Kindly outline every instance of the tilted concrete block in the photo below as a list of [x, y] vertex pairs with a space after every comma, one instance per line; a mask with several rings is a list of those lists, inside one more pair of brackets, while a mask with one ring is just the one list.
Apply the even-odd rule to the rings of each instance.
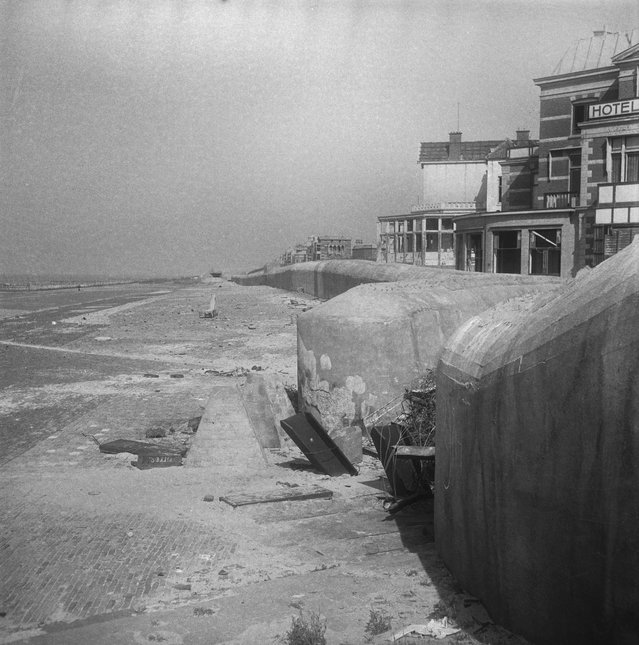
[[354, 424], [404, 392], [414, 378], [435, 367], [446, 340], [463, 321], [506, 299], [556, 288], [561, 282], [557, 279], [510, 275], [482, 274], [430, 269], [423, 272], [420, 280], [360, 285], [299, 316], [297, 321], [298, 343], [298, 394], [303, 410], [311, 411], [329, 433]]

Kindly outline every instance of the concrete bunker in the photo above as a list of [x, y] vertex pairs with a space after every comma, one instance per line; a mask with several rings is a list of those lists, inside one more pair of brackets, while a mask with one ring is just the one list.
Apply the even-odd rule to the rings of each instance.
[[315, 416], [331, 435], [337, 435], [402, 394], [411, 381], [436, 366], [445, 341], [465, 320], [509, 298], [551, 290], [560, 283], [559, 279], [508, 275], [483, 274], [423, 268], [420, 280], [360, 285], [299, 316], [297, 321], [298, 343], [298, 394], [301, 407]]
[[585, 270], [555, 293], [504, 303], [466, 322], [447, 343], [437, 371], [437, 463], [435, 489], [436, 542], [440, 555], [462, 586], [480, 598], [497, 622], [539, 643], [620, 644], [639, 640], [639, 467], [639, 239], [631, 246], [592, 270]]

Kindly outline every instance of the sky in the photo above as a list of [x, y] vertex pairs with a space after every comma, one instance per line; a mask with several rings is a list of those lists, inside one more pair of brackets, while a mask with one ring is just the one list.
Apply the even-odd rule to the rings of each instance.
[[235, 272], [257, 268], [311, 235], [342, 235], [374, 243], [378, 216], [408, 212], [420, 197], [419, 142], [448, 140], [448, 132], [461, 129], [464, 140], [512, 138], [520, 127], [538, 135], [539, 91], [532, 79], [548, 75], [572, 43], [605, 26], [610, 31], [626, 31], [639, 26], [639, 2], [633, 0], [277, 0], [0, 0], [0, 274], [84, 274], [117, 276], [200, 275], [212, 269]]

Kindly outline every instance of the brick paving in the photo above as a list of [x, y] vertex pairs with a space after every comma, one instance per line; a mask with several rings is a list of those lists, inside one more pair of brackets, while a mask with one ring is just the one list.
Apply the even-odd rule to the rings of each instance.
[[[124, 486], [126, 475], [134, 488], [149, 474], [133, 468], [129, 460], [101, 453], [92, 438], [83, 435], [92, 434], [101, 442], [117, 438], [142, 439], [149, 427], [185, 429], [188, 419], [202, 414], [211, 385], [211, 376], [185, 373], [181, 380], [159, 371], [157, 379], [136, 376], [117, 384], [118, 393], [98, 397], [93, 409], [66, 423], [76, 410], [71, 407], [40, 427], [45, 436], [31, 449], [21, 451], [22, 443], [13, 442], [19, 454], [2, 470], [4, 494], [0, 499], [0, 611], [6, 614], [0, 623], [0, 634], [57, 621], [67, 622], [101, 614], [133, 609], [159, 602], [174, 602], [212, 591], [213, 587], [204, 582], [235, 548], [233, 537], [198, 521], [172, 517], [171, 509], [161, 507], [172, 499], [161, 484], [149, 493], [157, 499], [144, 499], [148, 491]], [[70, 490], [66, 501], [36, 480], [44, 472], [54, 487], [70, 481], [77, 490]], [[82, 503], [73, 497], [81, 495], [90, 501]], [[190, 589], [175, 589], [176, 584], [190, 585]], [[125, 511], [133, 505], [139, 507], [135, 513]], [[116, 491], [110, 496], [109, 486]]]
[[214, 589], [203, 580], [211, 579], [235, 546], [227, 537], [195, 522], [163, 519], [138, 513], [110, 513], [104, 516], [89, 517], [85, 512], [43, 518], [42, 512], [35, 512], [24, 506], [20, 508], [3, 509], [0, 533], [0, 567], [2, 571], [2, 589], [0, 604], [5, 615], [3, 630], [20, 629], [57, 621], [71, 621], [97, 615], [132, 609], [142, 609], [155, 602], [192, 598], [194, 593], [204, 596]]

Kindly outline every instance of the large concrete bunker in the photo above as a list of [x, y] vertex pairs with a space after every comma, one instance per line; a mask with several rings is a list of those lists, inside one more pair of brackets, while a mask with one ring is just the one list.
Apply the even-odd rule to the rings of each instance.
[[360, 285], [299, 316], [297, 321], [298, 341], [298, 378], [299, 398], [305, 410], [312, 413], [332, 435], [360, 420], [402, 394], [411, 381], [436, 365], [446, 340], [462, 322], [504, 300], [519, 296], [547, 291], [562, 283], [556, 278], [548, 278], [472, 273], [422, 268], [419, 280]]
[[554, 294], [503, 304], [467, 322], [453, 335], [442, 355], [437, 378], [437, 457], [435, 498], [436, 540], [439, 552], [459, 582], [483, 601], [495, 620], [538, 643], [639, 643], [639, 322], [639, 243], [637, 239], [629, 248], [590, 271], [585, 271]]

